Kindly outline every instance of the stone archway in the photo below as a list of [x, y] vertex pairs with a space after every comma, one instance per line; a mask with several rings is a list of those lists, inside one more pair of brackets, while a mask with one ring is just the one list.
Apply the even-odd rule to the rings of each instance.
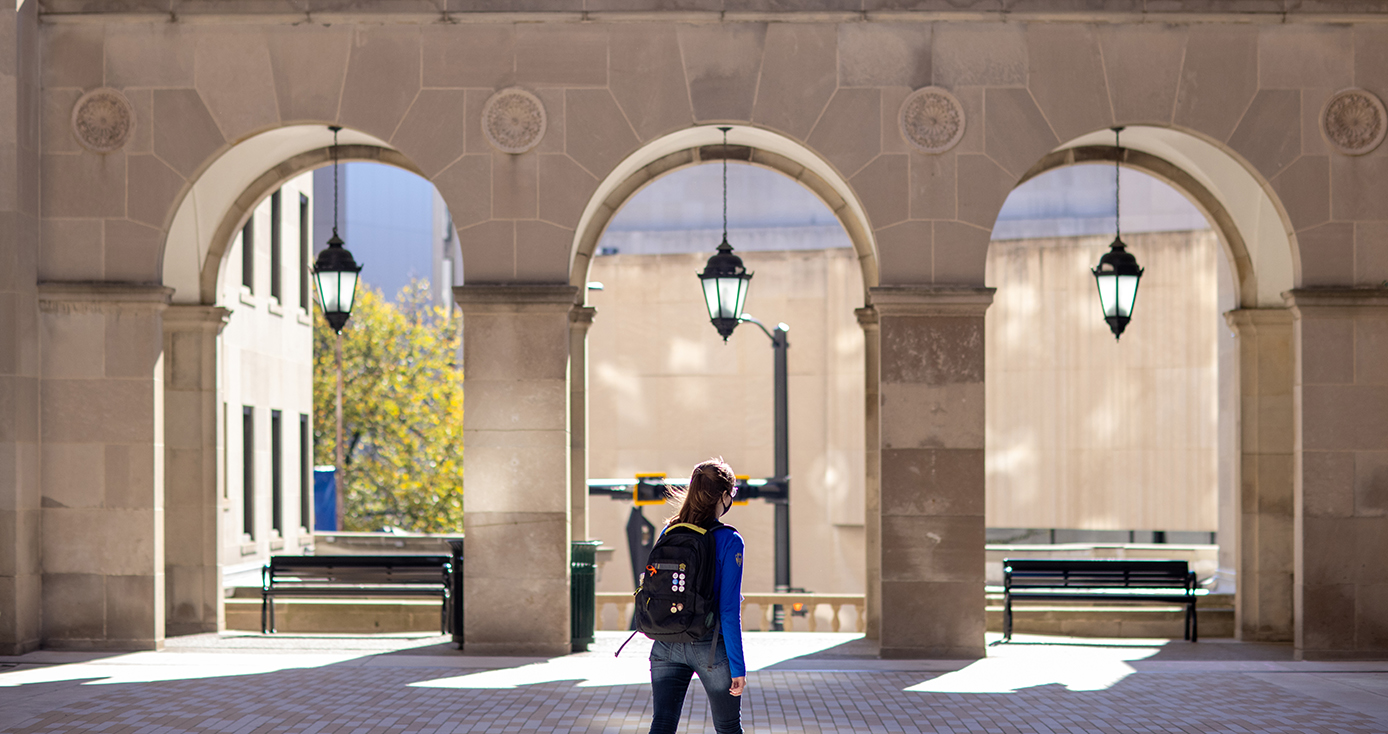
[[[981, 442], [978, 331], [990, 294], [982, 288], [988, 233], [1002, 200], [1030, 166], [1058, 148], [1105, 144], [1112, 124], [1152, 124], [1149, 144], [1124, 141], [1213, 181], [1223, 169], [1244, 183], [1222, 200], [1238, 225], [1257, 275], [1256, 300], [1239, 311], [1258, 335], [1289, 345], [1244, 405], [1292, 418], [1263, 426], [1285, 446], [1299, 430], [1305, 451], [1252, 456], [1272, 476], [1296, 475], [1298, 518], [1331, 552], [1300, 542], [1297, 583], [1316, 590], [1299, 620], [1317, 619], [1311, 646], [1351, 653], [1383, 649], [1381, 579], [1367, 572], [1336, 575], [1367, 551], [1342, 549], [1350, 527], [1381, 532], [1383, 508], [1356, 485], [1372, 486], [1383, 435], [1379, 373], [1349, 368], [1382, 319], [1379, 296], [1364, 293], [1388, 276], [1379, 210], [1385, 188], [1381, 149], [1354, 157], [1330, 148], [1315, 127], [1332, 89], [1376, 85], [1383, 76], [1364, 20], [1293, 12], [1265, 25], [1218, 13], [1174, 14], [1165, 25], [1099, 10], [1057, 15], [846, 17], [788, 10], [703, 20], [654, 9], [639, 18], [595, 15], [582, 23], [544, 3], [523, 15], [408, 13], [369, 3], [328, 23], [240, 8], [196, 20], [152, 11], [53, 13], [26, 2], [21, 54], [41, 89], [5, 95], [24, 120], [15, 184], [22, 274], [11, 292], [24, 307], [5, 312], [28, 353], [76, 355], [17, 367], [12, 392], [33, 431], [0, 447], [39, 453], [45, 466], [98, 466], [107, 454], [139, 456], [139, 469], [121, 477], [140, 497], [116, 513], [92, 506], [93, 493], [63, 494], [69, 486], [93, 484], [55, 474], [23, 478], [29, 519], [5, 519], [37, 566], [11, 576], [26, 591], [9, 607], [24, 624], [22, 645], [158, 644], [162, 477], [148, 468], [164, 446], [158, 336], [167, 301], [201, 307], [202, 248], [165, 249], [174, 204], [219, 155], [282, 126], [342, 122], [411, 157], [450, 201], [470, 263], [466, 307], [474, 368], [496, 379], [490, 397], [470, 371], [469, 422], [478, 482], [469, 502], [470, 538], [528, 527], [550, 552], [517, 558], [528, 575], [519, 579], [499, 560], [468, 589], [480, 601], [523, 594], [558, 604], [472, 628], [482, 649], [564, 649], [567, 565], [554, 558], [567, 537], [569, 319], [584, 319], [575, 285], [576, 228], [593, 191], [633, 150], [696, 125], [735, 124], [775, 130], [822, 155], [861, 195], [881, 271], [862, 323], [880, 341], [880, 429], [883, 532], [900, 540], [883, 571], [883, 610], [898, 604], [900, 623], [883, 624], [884, 654], [975, 655], [982, 651], [981, 562]], [[69, 101], [98, 86], [127, 91], [138, 123], [127, 149], [98, 155], [62, 134]], [[531, 89], [552, 114], [549, 133], [532, 152], [508, 156], [478, 135], [487, 98], [512, 85]], [[935, 156], [912, 148], [892, 123], [906, 96], [929, 85], [955, 94], [967, 119], [956, 147]], [[83, 534], [93, 527], [140, 540], [104, 574], [88, 574], [82, 558], [39, 553], [44, 537]], [[98, 320], [154, 342], [132, 362], [128, 339], [82, 340]], [[1291, 384], [1286, 366], [1309, 356], [1309, 391], [1263, 390], [1263, 383]], [[1295, 312], [1319, 315], [1289, 325], [1278, 279], [1294, 284]], [[83, 412], [95, 395], [108, 402], [110, 418], [95, 428]], [[112, 611], [73, 612], [66, 599], [101, 599], [109, 595]], [[223, 212], [217, 213], [187, 241], [209, 243]], [[1283, 249], [1285, 277], [1259, 264]], [[232, 188], [231, 202], [265, 171], [260, 168]], [[328, 144], [324, 139], [274, 159], [279, 162]], [[1194, 142], [1220, 153], [1201, 160]], [[1359, 638], [1340, 635], [1353, 617]], [[1297, 294], [1311, 285], [1339, 294]], [[529, 461], [525, 476], [507, 468]]]
[[1299, 282], [1299, 255], [1296, 237], [1283, 205], [1260, 174], [1233, 152], [1192, 133], [1168, 127], [1131, 126], [1124, 129], [1121, 149], [1111, 146], [1112, 132], [1105, 129], [1079, 137], [1048, 153], [1023, 175], [1017, 185], [1062, 166], [1113, 162], [1151, 174], [1187, 197], [1215, 228], [1234, 279], [1236, 305], [1224, 318], [1239, 339], [1232, 377], [1221, 383], [1221, 404], [1232, 410], [1233, 427], [1226, 432], [1232, 478], [1221, 483], [1220, 544], [1221, 568], [1231, 569], [1236, 579], [1236, 631], [1241, 640], [1290, 641], [1294, 632], [1293, 517], [1291, 465], [1295, 450], [1293, 439], [1293, 366], [1292, 316], [1283, 299]]
[[[855, 250], [867, 300], [872, 300], [868, 290], [879, 285], [879, 265], [876, 240], [865, 208], [851, 185], [814, 151], [782, 134], [745, 124], [730, 126], [725, 143], [718, 125], [693, 127], [653, 140], [617, 164], [589, 198], [574, 234], [570, 283], [584, 299], [588, 274], [599, 239], [613, 217], [632, 196], [657, 179], [685, 168], [716, 161], [737, 160], [783, 174], [810, 189], [839, 220]], [[865, 345], [865, 442], [868, 459], [864, 487], [867, 510], [865, 514], [867, 637], [875, 639], [880, 636], [880, 525], [876, 510], [879, 490], [875, 456], [879, 447], [877, 345], [872, 319], [862, 323], [869, 336]], [[586, 536], [587, 495], [587, 332], [595, 312], [590, 307], [576, 309], [571, 324], [570, 506], [573, 537]]]
[[[165, 532], [164, 581], [165, 624], [170, 635], [219, 630], [224, 625], [222, 567], [237, 560], [234, 536], [241, 528], [223, 518], [223, 509], [232, 507], [231, 475], [246, 465], [227, 454], [248, 451], [233, 435], [228, 393], [242, 394], [242, 402], [260, 402], [230, 388], [223, 332], [234, 310], [249, 307], [253, 323], [258, 317], [260, 298], [227, 297], [224, 280], [229, 249], [256, 207], [288, 181], [333, 162], [332, 132], [322, 125], [298, 125], [268, 131], [233, 146], [205, 166], [170, 214], [161, 268], [171, 302], [163, 312], [163, 424], [178, 428], [164, 433], [164, 514], [178, 532]], [[412, 160], [372, 136], [344, 130], [337, 160], [381, 162], [421, 175]], [[295, 435], [292, 425], [294, 412], [303, 415], [300, 432], [310, 425], [311, 405], [293, 410], [289, 402], [303, 402], [286, 396], [277, 404], [252, 409], [251, 421], [265, 422], [265, 408], [289, 414], [291, 425], [282, 441], [298, 447], [286, 450], [292, 455], [309, 451], [305, 435]], [[304, 330], [311, 312], [284, 301], [279, 319]], [[268, 431], [253, 431], [259, 449]]]

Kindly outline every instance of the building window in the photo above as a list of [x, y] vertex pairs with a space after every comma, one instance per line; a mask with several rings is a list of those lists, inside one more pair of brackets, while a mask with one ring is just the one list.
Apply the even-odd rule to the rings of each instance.
[[312, 451], [309, 418], [308, 414], [301, 414], [299, 418], [300, 458], [299, 486], [300, 494], [300, 526], [312, 532], [312, 512], [313, 490]]
[[221, 431], [220, 439], [221, 443], [221, 474], [219, 478], [222, 499], [229, 502], [230, 498], [229, 492], [230, 458], [231, 453], [228, 449], [229, 437], [229, 405], [226, 401], [221, 404], [221, 413], [220, 417]]
[[255, 473], [254, 410], [253, 406], [243, 406], [243, 433], [242, 442], [243, 464], [243, 533], [253, 540], [255, 536]]
[[247, 221], [242, 230], [242, 285], [254, 292], [254, 258], [255, 252], [254, 229], [254, 216], [252, 215]]
[[299, 261], [300, 265], [299, 306], [307, 312], [310, 307], [310, 292], [309, 273], [311, 265], [310, 233], [311, 225], [309, 207], [309, 198], [301, 193], [299, 197]]
[[308, 429], [308, 413], [298, 413], [298, 523], [311, 533], [314, 529], [314, 447], [312, 435]]
[[282, 200], [281, 191], [277, 190], [271, 195], [271, 230], [270, 253], [270, 293], [273, 298], [281, 301], [282, 229]]
[[271, 410], [271, 475], [272, 528], [283, 537], [283, 453], [282, 416], [281, 411]]

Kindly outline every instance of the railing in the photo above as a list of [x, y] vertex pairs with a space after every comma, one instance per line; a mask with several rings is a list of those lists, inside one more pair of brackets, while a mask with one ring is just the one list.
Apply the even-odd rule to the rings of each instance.
[[[784, 616], [786, 631], [819, 631], [821, 621], [827, 622], [833, 632], [845, 631], [864, 632], [864, 596], [860, 594], [768, 593], [764, 594], [744, 594], [742, 610], [745, 629], [751, 629], [746, 607], [755, 605], [760, 613], [760, 630], [771, 630], [774, 605], [782, 605], [785, 609]], [[631, 618], [634, 598], [631, 593], [600, 593], [596, 594], [597, 616], [595, 629], [626, 629]], [[609, 605], [616, 608], [616, 627], [608, 626], [605, 622]], [[851, 608], [849, 629], [844, 630], [841, 618], [845, 607]], [[806, 613], [803, 618], [790, 613], [794, 604], [801, 604]], [[828, 606], [826, 617], [822, 620], [819, 611]], [[805, 621], [804, 625], [799, 624], [801, 619]]]

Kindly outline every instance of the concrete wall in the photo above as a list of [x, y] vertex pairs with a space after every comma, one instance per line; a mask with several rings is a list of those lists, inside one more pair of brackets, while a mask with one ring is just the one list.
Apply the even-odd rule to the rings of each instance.
[[1217, 327], [1216, 234], [1208, 231], [1123, 235], [1145, 271], [1132, 323], [1118, 342], [1099, 315], [1098, 296], [1090, 269], [1107, 250], [1112, 237], [997, 241], [989, 246], [987, 283], [999, 289], [987, 315], [988, 527], [1195, 531], [1217, 531], [1219, 477]]
[[[742, 324], [725, 345], [710, 324], [695, 273], [703, 267], [706, 253], [674, 255], [616, 255], [597, 258], [590, 273], [605, 289], [588, 293], [597, 314], [588, 335], [589, 475], [595, 477], [631, 477], [638, 472], [662, 472], [686, 480], [695, 463], [720, 455], [740, 474], [761, 478], [773, 476], [772, 350], [769, 339], [753, 324]], [[862, 283], [852, 249], [743, 253], [744, 263], [754, 274], [746, 310], [771, 327], [782, 320], [790, 326], [788, 360], [791, 477], [792, 585], [824, 593], [863, 593], [864, 556], [863, 334], [852, 311], [863, 300]], [[724, 521], [737, 526], [747, 542], [744, 589], [758, 593], [774, 591], [773, 506], [759, 500], [733, 509]], [[593, 498], [590, 502], [589, 536], [617, 549], [604, 572], [600, 591], [632, 590], [625, 529], [632, 503]], [[658, 526], [672, 513], [665, 507], [646, 507], [645, 516]]]

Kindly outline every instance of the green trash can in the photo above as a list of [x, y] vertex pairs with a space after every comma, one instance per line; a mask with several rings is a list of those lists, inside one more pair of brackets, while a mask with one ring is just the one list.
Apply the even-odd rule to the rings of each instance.
[[585, 652], [594, 641], [596, 616], [596, 551], [602, 541], [573, 541], [571, 545], [571, 639], [573, 652]]

